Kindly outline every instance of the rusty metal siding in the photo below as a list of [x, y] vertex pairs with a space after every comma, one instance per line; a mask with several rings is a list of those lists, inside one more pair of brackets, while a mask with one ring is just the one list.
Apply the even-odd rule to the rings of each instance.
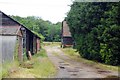
[[0, 26], [0, 35], [18, 35], [18, 32], [20, 28], [20, 26], [11, 26], [13, 27], [9, 26]]
[[23, 60], [23, 38], [18, 36], [18, 47], [17, 45], [18, 51], [18, 59], [21, 63]]
[[14, 59], [14, 53], [15, 49], [16, 39], [18, 37], [14, 36], [1, 36], [2, 38], [2, 43], [0, 45], [2, 45], [2, 62], [7, 61], [13, 61]]
[[37, 38], [37, 51], [40, 51], [40, 40], [41, 39]]
[[35, 35], [33, 38], [33, 53], [37, 53], [37, 39]]

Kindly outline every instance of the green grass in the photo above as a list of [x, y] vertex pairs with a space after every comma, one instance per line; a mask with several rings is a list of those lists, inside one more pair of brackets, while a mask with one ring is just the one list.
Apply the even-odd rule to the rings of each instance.
[[60, 46], [61, 42], [43, 42], [43, 46]]
[[118, 71], [118, 66], [113, 66], [104, 64], [90, 60], [85, 59], [80, 56], [78, 52], [76, 52], [76, 50], [72, 48], [61, 48], [61, 49], [66, 55], [75, 60], [81, 62], [90, 66], [92, 66], [98, 68], [105, 69], [109, 70]]
[[0, 64], [0, 79], [1, 79], [8, 76], [12, 71], [13, 69], [17, 69], [19, 67], [19, 63], [17, 57], [18, 52], [17, 54], [18, 48], [17, 49], [18, 45], [18, 42], [15, 47], [14, 56], [14, 61], [5, 61], [5, 62]]
[[[46, 51], [42, 49], [40, 53], [39, 53], [32, 57], [34, 58], [32, 62], [33, 62], [34, 64], [34, 68], [33, 69], [32, 68], [30, 72], [32, 72], [33, 73], [35, 77], [46, 77], [53, 76], [55, 74], [56, 70], [55, 66], [51, 63], [47, 56]], [[36, 63], [34, 63], [34, 62], [35, 62]]]
[[6, 62], [2, 64], [2, 66], [1, 70], [2, 68], [1, 72], [2, 70], [1, 76], [2, 74], [1, 78], [6, 77], [14, 70], [12, 69], [17, 69], [19, 66], [19, 62], [15, 60], [15, 61], [10, 62]]
[[2, 64], [0, 64], [0, 80], [2, 79]]
[[32, 55], [32, 59], [28, 61], [26, 61], [20, 65], [22, 66], [19, 67], [19, 71], [16, 72], [11, 74], [9, 77], [14, 78], [47, 78], [55, 75], [56, 73], [56, 68], [55, 67], [51, 62], [47, 56], [46, 51], [44, 49], [40, 49], [42, 50], [33, 56]]

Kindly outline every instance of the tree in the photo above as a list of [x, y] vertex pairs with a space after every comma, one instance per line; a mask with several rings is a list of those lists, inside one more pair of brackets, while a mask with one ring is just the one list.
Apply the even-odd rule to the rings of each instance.
[[46, 21], [38, 17], [33, 16], [29, 16], [24, 18], [17, 16], [10, 16], [12, 17], [17, 21], [18, 21], [24, 25], [29, 29], [33, 31], [38, 34], [43, 35], [45, 39], [45, 41], [60, 41], [60, 34], [61, 26], [61, 22], [59, 22], [55, 24], [51, 23], [50, 21]]
[[119, 65], [120, 63], [118, 59], [119, 59], [120, 53], [118, 49], [120, 48], [120, 42], [119, 44], [120, 36], [120, 30], [119, 15], [120, 15], [119, 11], [120, 1], [119, 3], [109, 2], [92, 2], [88, 3], [82, 2], [84, 3], [77, 2], [73, 2], [72, 6], [71, 4], [71, 9], [68, 14], [66, 19], [73, 37], [77, 45], [76, 46], [77, 51], [79, 51], [80, 55], [85, 58], [102, 62], [107, 63], [105, 64]]

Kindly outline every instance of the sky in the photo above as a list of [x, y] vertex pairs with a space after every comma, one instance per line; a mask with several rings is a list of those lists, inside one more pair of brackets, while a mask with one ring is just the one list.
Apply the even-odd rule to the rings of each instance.
[[0, 0], [0, 10], [6, 14], [9, 15], [22, 16], [20, 17], [35, 16], [43, 18], [41, 19], [52, 21], [50, 22], [55, 23], [63, 21], [66, 16], [67, 12], [69, 12], [70, 8], [70, 6], [68, 6], [72, 4], [72, 0]]

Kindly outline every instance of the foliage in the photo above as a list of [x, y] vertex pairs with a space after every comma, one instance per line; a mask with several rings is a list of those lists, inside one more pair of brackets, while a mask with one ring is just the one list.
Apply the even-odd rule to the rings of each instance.
[[16, 68], [20, 67], [19, 66], [19, 62], [16, 60], [11, 62], [9, 61], [2, 64], [2, 78], [6, 77], [12, 72], [16, 69], [17, 70]]
[[28, 60], [24, 62], [19, 66], [19, 70], [17, 72], [13, 73], [12, 72], [9, 76], [9, 78], [48, 78], [46, 77], [54, 76], [56, 72], [56, 68], [55, 67], [51, 62], [47, 56], [46, 51], [43, 49], [41, 49], [40, 52], [39, 52], [33, 56], [32, 55], [32, 59], [28, 61]]
[[40, 37], [42, 41], [44, 41], [45, 37], [41, 34], [36, 33], [38, 32], [32, 31], [33, 33]]
[[18, 21], [24, 25], [29, 29], [33, 31], [41, 37], [42, 37], [43, 40], [48, 41], [60, 41], [60, 36], [61, 22], [59, 22], [55, 24], [54, 24], [49, 21], [45, 21], [42, 19], [38, 17], [32, 16], [25, 17], [23, 18], [24, 17], [14, 16], [10, 16], [13, 18], [17, 21]]
[[46, 52], [43, 48], [40, 52], [33, 56], [33, 58], [34, 58], [32, 62], [34, 63], [34, 68], [29, 71], [34, 74], [35, 77], [41, 77], [41, 78], [53, 76], [56, 72], [56, 68], [55, 67], [51, 62], [47, 56]]
[[2, 79], [2, 64], [0, 62], [0, 79]]
[[[19, 67], [19, 65], [21, 62], [18, 60], [18, 56], [17, 55], [18, 55], [18, 52], [17, 52], [18, 51], [18, 42], [17, 41], [15, 46], [15, 51], [14, 51], [14, 60], [11, 61], [6, 61], [5, 62], [0, 64], [0, 79], [8, 76], [12, 71], [14, 71], [14, 69], [15, 69]], [[13, 69], [13, 68], [15, 68]]]
[[73, 2], [72, 6], [71, 4], [71, 9], [69, 13], [68, 14], [66, 19], [73, 37], [77, 45], [76, 44], [76, 48], [79, 52], [82, 57], [93, 60], [106, 63], [107, 64], [116, 65], [120, 65], [120, 59], [119, 61], [120, 51], [119, 53], [120, 45], [120, 21], [119, 23], [120, 16], [120, 12], [119, 14], [120, 8], [120, 2], [116, 3], [112, 2], [91, 2], [87, 3], [83, 2]]

